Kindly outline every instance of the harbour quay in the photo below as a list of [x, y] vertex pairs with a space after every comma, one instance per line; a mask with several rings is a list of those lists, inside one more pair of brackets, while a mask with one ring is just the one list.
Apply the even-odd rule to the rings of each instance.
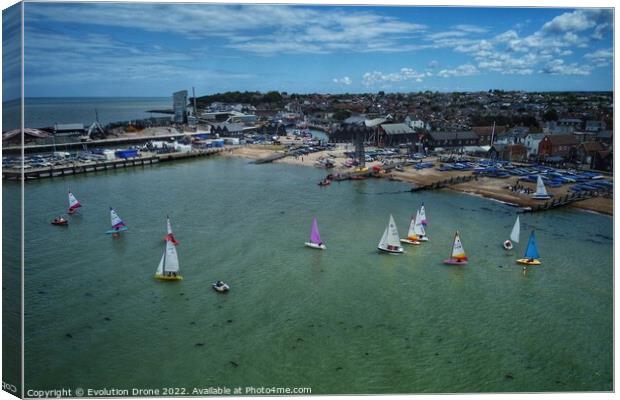
[[106, 158], [102, 156], [98, 157], [88, 154], [77, 157], [63, 152], [56, 152], [49, 156], [52, 160], [62, 159], [53, 164], [49, 162], [37, 163], [24, 161], [24, 165], [3, 166], [2, 173], [2, 178], [11, 181], [25, 180], [25, 181], [66, 176], [85, 173], [93, 173], [130, 167], [149, 166], [159, 163], [191, 158], [210, 156], [233, 150], [239, 145], [224, 145], [220, 147], [198, 148], [187, 145], [183, 151], [174, 151], [158, 153], [151, 151], [123, 150], [105, 150], [107, 154], [114, 153], [113, 157]]

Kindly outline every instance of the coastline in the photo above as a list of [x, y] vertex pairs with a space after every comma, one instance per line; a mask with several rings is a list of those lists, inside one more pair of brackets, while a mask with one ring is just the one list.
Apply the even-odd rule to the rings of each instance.
[[[515, 207], [530, 207], [538, 205], [540, 201], [531, 199], [527, 194], [512, 192], [505, 187], [515, 184], [516, 177], [504, 179], [481, 177], [476, 180], [453, 185], [445, 188], [454, 191], [479, 196], [503, 203]], [[472, 173], [468, 171], [439, 171], [434, 168], [416, 170], [407, 166], [403, 172], [395, 171], [385, 175], [389, 179], [417, 185], [423, 185], [449, 178]], [[273, 162], [320, 168], [314, 164], [321, 158], [335, 155], [336, 167], [329, 172], [344, 172], [349, 171], [340, 165], [346, 158], [344, 152], [350, 150], [346, 148], [338, 148], [334, 150], [311, 153], [298, 158], [286, 157]], [[269, 156], [278, 151], [278, 146], [249, 145], [244, 147], [238, 148], [224, 155], [226, 157], [240, 157], [255, 160]], [[588, 211], [592, 211], [613, 217], [613, 199], [598, 197], [576, 202], [568, 206]], [[567, 185], [559, 188], [547, 188], [548, 192], [556, 197], [565, 195], [567, 191]], [[528, 182], [520, 181], [520, 185], [535, 190], [536, 184]], [[378, 162], [366, 163], [369, 168], [375, 165], [382, 165]]]

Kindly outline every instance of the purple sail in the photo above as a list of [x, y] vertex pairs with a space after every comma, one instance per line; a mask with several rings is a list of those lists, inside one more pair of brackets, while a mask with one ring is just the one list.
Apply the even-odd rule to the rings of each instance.
[[322, 243], [320, 236], [317, 222], [316, 218], [313, 218], [311, 233], [310, 241], [313, 243], [318, 244]]

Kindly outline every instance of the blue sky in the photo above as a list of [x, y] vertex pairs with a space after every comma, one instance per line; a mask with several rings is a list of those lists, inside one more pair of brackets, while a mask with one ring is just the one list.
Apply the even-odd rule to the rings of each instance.
[[495, 89], [537, 91], [560, 90], [613, 90], [613, 15], [611, 9], [414, 7], [369, 6], [245, 5], [91, 3], [25, 3], [26, 96], [169, 96], [173, 91], [195, 87], [198, 95], [231, 90], [274, 90], [302, 93], [316, 92], [337, 93], [350, 92], [469, 91]]

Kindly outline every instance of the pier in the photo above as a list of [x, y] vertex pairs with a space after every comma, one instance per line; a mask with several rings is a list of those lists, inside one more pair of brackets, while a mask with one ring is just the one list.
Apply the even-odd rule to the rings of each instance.
[[3, 169], [2, 178], [11, 181], [27, 180], [25, 181], [47, 178], [61, 177], [78, 174], [112, 170], [131, 167], [144, 166], [148, 166], [162, 162], [173, 161], [181, 159], [208, 156], [217, 154], [231, 149], [231, 147], [217, 148], [194, 150], [184, 153], [179, 152], [177, 153], [153, 154], [137, 157], [125, 158], [105, 161], [85, 162], [74, 163], [69, 165], [58, 165], [50, 167], [40, 168], [35, 168], [24, 170], [20, 168], [10, 169]]
[[258, 159], [253, 162], [255, 164], [259, 164], [270, 163], [276, 160], [278, 160], [286, 157], [290, 155], [288, 152], [281, 152], [279, 153], [277, 152], [262, 158]]
[[542, 204], [536, 206], [523, 208], [518, 212], [524, 213], [544, 211], [566, 206], [578, 201], [586, 200], [592, 198], [602, 196], [610, 196], [612, 192], [609, 190], [591, 190], [587, 191], [573, 192], [548, 201]]
[[475, 175], [466, 175], [464, 176], [458, 176], [443, 180], [434, 182], [426, 185], [416, 186], [411, 189], [412, 192], [427, 190], [432, 190], [444, 188], [453, 185], [471, 181], [472, 180], [476, 180], [479, 178]]

